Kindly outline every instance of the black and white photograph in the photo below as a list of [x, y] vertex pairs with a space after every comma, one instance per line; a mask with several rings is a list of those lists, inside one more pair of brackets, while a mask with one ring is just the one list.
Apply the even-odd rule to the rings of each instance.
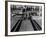
[[31, 34], [40, 33], [44, 33], [44, 4], [34, 3], [28, 3], [16, 2], [8, 2], [8, 35], [13, 35], [26, 34]]
[[24, 31], [37, 31], [40, 30], [38, 31], [42, 30], [42, 6], [38, 6], [26, 5], [11, 5], [11, 32], [15, 32]]

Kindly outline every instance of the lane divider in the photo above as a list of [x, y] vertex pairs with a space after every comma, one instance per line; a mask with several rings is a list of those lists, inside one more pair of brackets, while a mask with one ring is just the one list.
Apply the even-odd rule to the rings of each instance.
[[35, 22], [38, 29], [38, 30], [42, 30], [41, 26], [34, 20], [33, 21]]
[[21, 26], [22, 22], [22, 20], [19, 21], [21, 22], [19, 22], [17, 27], [15, 31], [16, 32], [18, 32]]
[[11, 30], [11, 32], [13, 32], [20, 20], [18, 20], [16, 24], [15, 24]]
[[38, 23], [34, 20], [30, 20], [32, 24], [33, 28], [35, 31], [42, 30], [42, 29]]
[[34, 30], [36, 31], [37, 29], [34, 24], [33, 22], [34, 21], [30, 19], [30, 21]]

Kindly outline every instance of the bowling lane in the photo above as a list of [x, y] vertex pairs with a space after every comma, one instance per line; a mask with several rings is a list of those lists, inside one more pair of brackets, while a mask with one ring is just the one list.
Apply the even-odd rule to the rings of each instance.
[[19, 30], [20, 31], [34, 31], [31, 23], [30, 20], [26, 19], [25, 21], [24, 19]]

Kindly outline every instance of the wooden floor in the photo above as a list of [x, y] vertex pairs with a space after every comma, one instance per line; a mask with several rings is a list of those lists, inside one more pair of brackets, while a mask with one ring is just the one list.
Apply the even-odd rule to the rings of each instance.
[[[26, 20], [23, 20], [20, 26], [20, 29], [18, 26], [19, 30], [20, 31], [34, 31], [34, 29], [30, 20], [28, 19], [24, 19]], [[20, 18], [12, 17], [11, 22], [11, 29], [15, 26], [17, 22]], [[35, 20], [41, 27], [42, 19], [38, 20]], [[14, 31], [15, 31], [15, 30], [14, 29]]]
[[19, 31], [34, 31], [31, 23], [30, 20], [26, 19], [25, 21], [24, 19], [22, 23]]

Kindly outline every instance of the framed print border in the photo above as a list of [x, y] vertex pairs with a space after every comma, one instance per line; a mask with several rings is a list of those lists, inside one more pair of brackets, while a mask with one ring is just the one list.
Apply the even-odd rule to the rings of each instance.
[[[19, 36], [30, 35], [36, 35], [45, 34], [45, 3], [39, 2], [31, 2], [19, 1], [5, 1], [5, 36]], [[33, 3], [40, 4], [44, 4], [44, 33], [40, 33], [30, 34], [26, 34], [14, 35], [8, 35], [8, 2], [15, 2], [26, 3]]]

